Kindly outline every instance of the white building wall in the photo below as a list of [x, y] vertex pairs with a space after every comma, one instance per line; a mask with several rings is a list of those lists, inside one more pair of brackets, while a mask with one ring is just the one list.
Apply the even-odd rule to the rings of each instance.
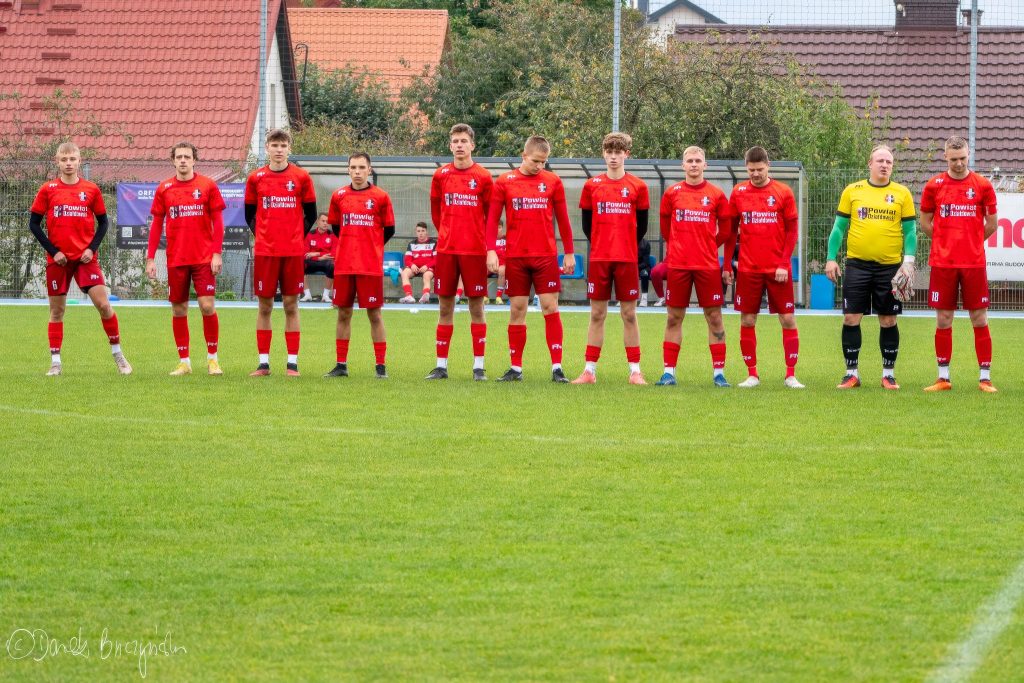
[[[288, 127], [289, 121], [284, 85], [283, 74], [276, 35], [272, 41], [267, 65], [265, 86], [267, 90], [268, 111], [267, 128]], [[256, 156], [259, 146], [258, 132], [259, 128], [258, 123], [263, 111], [258, 111], [251, 138], [250, 155]]]

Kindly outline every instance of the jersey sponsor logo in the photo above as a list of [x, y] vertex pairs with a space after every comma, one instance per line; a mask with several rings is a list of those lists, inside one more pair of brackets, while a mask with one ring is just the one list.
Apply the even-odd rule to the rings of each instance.
[[340, 197], [341, 196], [342, 196], [346, 193], [346, 189], [342, 188], [343, 189], [339, 189], [336, 194]]
[[706, 223], [711, 220], [711, 215], [710, 211], [705, 211], [686, 209], [675, 209], [675, 222], [695, 222]]
[[893, 209], [885, 209], [873, 207], [862, 207], [857, 208], [857, 215], [860, 220], [881, 220], [879, 221], [894, 220], [897, 216], [897, 212]]
[[262, 208], [266, 210], [269, 209], [294, 209], [298, 207], [296, 197], [292, 196], [275, 196], [269, 195], [262, 197]]
[[172, 220], [179, 218], [198, 217], [205, 215], [205, 204], [190, 204], [188, 205], [176, 205], [169, 207], [169, 215]]
[[606, 214], [627, 215], [632, 214], [632, 204], [628, 202], [619, 202], [597, 202], [597, 213], [600, 215]]
[[972, 217], [977, 217], [977, 206], [970, 204], [942, 204], [939, 208], [939, 214], [941, 218]]
[[514, 211], [529, 210], [547, 210], [549, 206], [549, 199], [546, 197], [512, 197], [512, 207]]
[[778, 223], [778, 211], [746, 211], [741, 213], [741, 220], [743, 224], [773, 224]]
[[593, 184], [594, 183], [598, 183], [602, 182], [602, 179], [600, 177], [596, 177], [592, 179]]
[[989, 298], [988, 296], [984, 296], [982, 297], [981, 298], [981, 303], [985, 304], [989, 303]]
[[65, 205], [56, 205], [53, 207], [52, 214], [55, 219], [63, 217], [68, 218], [89, 218], [89, 210], [86, 206], [63, 204]]
[[446, 174], [451, 170], [450, 167], [443, 167], [440, 171], [442, 175], [445, 174]]
[[377, 227], [373, 216], [371, 215], [359, 213], [346, 213], [342, 215], [342, 226], [368, 227], [370, 228]]
[[722, 299], [722, 295], [718, 294], [714, 294], [712, 297], [713, 302], [714, 301], [717, 301]]
[[444, 202], [446, 206], [462, 206], [475, 207], [479, 206], [479, 199], [478, 195], [467, 194], [463, 193], [453, 192], [444, 194]]
[[516, 175], [515, 173], [511, 173], [507, 175], [506, 178], [512, 180], [516, 179]]

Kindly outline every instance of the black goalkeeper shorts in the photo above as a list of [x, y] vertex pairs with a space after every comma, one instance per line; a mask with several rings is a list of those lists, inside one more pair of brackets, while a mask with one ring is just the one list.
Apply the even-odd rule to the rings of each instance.
[[848, 258], [842, 284], [843, 304], [844, 313], [887, 315], [897, 315], [902, 312], [902, 304], [892, 295], [892, 279], [900, 268], [900, 264], [887, 265], [872, 261]]

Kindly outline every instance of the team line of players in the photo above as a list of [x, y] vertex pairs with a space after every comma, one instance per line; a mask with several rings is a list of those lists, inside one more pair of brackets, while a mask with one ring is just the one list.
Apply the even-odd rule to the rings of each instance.
[[[511, 306], [508, 333], [510, 367], [497, 381], [521, 381], [527, 333], [526, 316], [531, 288], [539, 297], [554, 382], [569, 382], [562, 367], [563, 330], [558, 308], [561, 275], [574, 272], [573, 240], [563, 184], [546, 166], [551, 145], [540, 135], [527, 138], [519, 167], [496, 178], [473, 160], [474, 132], [467, 124], [455, 124], [449, 135], [453, 161], [434, 172], [430, 194], [432, 220], [438, 232], [435, 284], [441, 309], [436, 332], [436, 365], [426, 379], [447, 379], [457, 288], [461, 280], [469, 298], [474, 380], [487, 380], [484, 365], [487, 330], [484, 311], [488, 273], [498, 273], [498, 226], [504, 213], [505, 279]], [[781, 322], [787, 386], [798, 390], [799, 337], [795, 321], [791, 259], [798, 235], [798, 214], [792, 190], [769, 176], [770, 161], [764, 148], [752, 147], [744, 156], [749, 179], [735, 186], [730, 197], [704, 178], [705, 152], [694, 145], [683, 153], [684, 180], [667, 188], [659, 208], [661, 235], [667, 245], [666, 320], [660, 385], [673, 385], [682, 341], [681, 327], [693, 290], [706, 318], [714, 386], [730, 387], [725, 377], [726, 341], [722, 318], [723, 284], [735, 284], [735, 307], [741, 314], [740, 349], [749, 374], [739, 387], [759, 385], [755, 325], [763, 295]], [[896, 282], [912, 283], [916, 237], [914, 204], [908, 189], [890, 180], [893, 158], [889, 147], [878, 146], [869, 160], [870, 177], [844, 189], [830, 242], [827, 275], [837, 281], [841, 272], [835, 259], [845, 236], [848, 247], [844, 297], [843, 350], [848, 370], [838, 388], [859, 387], [860, 316], [879, 314], [884, 389], [898, 389], [893, 372], [898, 347]], [[933, 236], [930, 302], [939, 312], [935, 346], [940, 379], [926, 390], [948, 390], [952, 318], [960, 288], [974, 324], [983, 391], [995, 391], [989, 376], [991, 342], [985, 317], [988, 300], [983, 243], [995, 228], [996, 204], [991, 184], [966, 168], [966, 142], [952, 137], [945, 147], [949, 170], [928, 182], [922, 202], [922, 229]], [[637, 245], [647, 231], [649, 199], [646, 183], [624, 170], [633, 143], [626, 133], [610, 133], [601, 144], [607, 171], [585, 182], [580, 202], [584, 232], [590, 244], [587, 290], [591, 305], [584, 370], [573, 384], [595, 384], [612, 290], [620, 303], [630, 384], [644, 384], [636, 310], [639, 293]], [[305, 237], [317, 219], [316, 198], [310, 174], [288, 161], [292, 139], [286, 130], [274, 129], [267, 134], [268, 164], [249, 174], [245, 192], [245, 217], [255, 235], [253, 287], [259, 302], [256, 329], [258, 364], [251, 376], [269, 376], [274, 296], [280, 291], [285, 313], [286, 374], [297, 375], [300, 340], [298, 301], [304, 287]], [[214, 181], [193, 171], [199, 150], [185, 141], [170, 150], [176, 175], [159, 184], [154, 196], [146, 266], [148, 277], [156, 278], [155, 254], [166, 231], [169, 297], [179, 362], [171, 375], [192, 373], [187, 315], [190, 285], [194, 286], [202, 316], [209, 374], [222, 374], [217, 353], [219, 326], [214, 303], [221, 258], [224, 201]], [[32, 206], [30, 228], [46, 251], [51, 365], [48, 375], [60, 375], [65, 296], [73, 279], [98, 308], [119, 372], [133, 371], [121, 351], [118, 327], [95, 256], [108, 225], [99, 187], [79, 177], [80, 150], [71, 142], [57, 149], [59, 177], [43, 185]], [[383, 318], [383, 248], [396, 229], [389, 194], [371, 183], [370, 156], [357, 152], [348, 159], [349, 184], [332, 193], [326, 218], [336, 237], [333, 302], [337, 308], [336, 365], [324, 377], [345, 377], [354, 303], [368, 312], [378, 378], [386, 378], [387, 341]], [[735, 276], [731, 266], [738, 239], [742, 242]], [[564, 255], [560, 262], [555, 238], [556, 227]], [[723, 268], [717, 253], [724, 244]]]

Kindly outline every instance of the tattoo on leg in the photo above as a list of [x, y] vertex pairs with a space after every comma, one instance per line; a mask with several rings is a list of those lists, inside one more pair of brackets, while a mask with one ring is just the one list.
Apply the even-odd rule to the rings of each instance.
[[726, 335], [724, 330], [723, 330], [719, 332], [712, 332], [713, 336], [719, 341], [723, 341], [724, 340]]

